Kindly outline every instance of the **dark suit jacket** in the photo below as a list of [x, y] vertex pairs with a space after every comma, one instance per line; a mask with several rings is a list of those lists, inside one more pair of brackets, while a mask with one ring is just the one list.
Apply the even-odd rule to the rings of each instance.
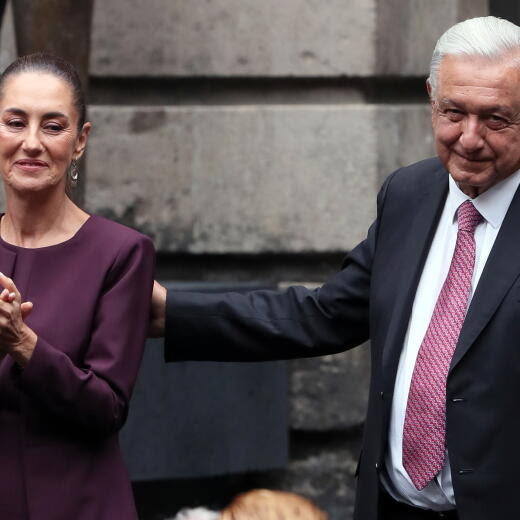
[[[315, 292], [295, 287], [283, 293], [255, 292], [245, 296], [232, 294], [204, 296], [193, 294], [168, 294], [166, 343], [168, 359], [261, 360], [323, 355], [348, 349], [370, 338], [372, 363], [370, 394], [360, 462], [355, 518], [359, 520], [378, 519], [379, 475], [384, 462], [390, 411], [397, 367], [418, 281], [448, 192], [448, 172], [435, 157], [399, 170], [387, 179], [378, 197], [377, 219], [368, 232], [368, 237], [348, 255], [340, 272]], [[520, 503], [518, 499], [520, 451], [516, 445], [520, 437], [518, 402], [520, 395], [520, 194], [516, 192], [480, 279], [462, 329], [447, 380], [447, 439], [457, 506], [462, 520], [488, 520], [492, 518], [520, 518]]]
[[150, 239], [130, 229], [96, 216], [92, 216], [73, 238], [54, 246], [32, 249], [19, 248], [0, 240], [0, 270], [14, 279], [23, 299], [34, 302], [34, 309], [27, 321], [39, 338], [31, 360], [22, 371], [8, 356], [0, 364], [0, 519], [61, 520], [92, 520], [137, 519], [130, 483], [119, 448], [117, 433], [125, 421], [131, 392], [142, 355], [147, 327], [154, 266], [154, 252]]

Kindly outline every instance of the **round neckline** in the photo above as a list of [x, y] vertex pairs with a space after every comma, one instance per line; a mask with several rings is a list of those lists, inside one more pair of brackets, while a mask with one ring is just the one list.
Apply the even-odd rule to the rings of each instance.
[[[75, 241], [83, 234], [85, 230], [88, 226], [90, 221], [94, 218], [94, 215], [90, 214], [86, 220], [71, 237], [63, 241], [58, 243], [40, 247], [33, 247], [35, 248], [19, 246], [8, 242], [3, 239], [0, 234], [0, 245], [1, 245], [8, 249], [18, 251], [25, 251], [29, 252], [34, 251], [42, 251], [60, 248], [69, 244]], [[0, 220], [6, 214], [4, 213], [0, 213]]]

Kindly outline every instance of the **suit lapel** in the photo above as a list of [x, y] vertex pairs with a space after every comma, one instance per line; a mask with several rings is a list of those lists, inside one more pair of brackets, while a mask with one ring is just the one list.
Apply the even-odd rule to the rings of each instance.
[[433, 172], [426, 182], [422, 181], [418, 187], [413, 188], [414, 194], [413, 217], [411, 227], [401, 248], [398, 253], [403, 259], [400, 272], [394, 274], [398, 280], [399, 293], [395, 300], [394, 313], [388, 333], [382, 360], [383, 372], [389, 381], [393, 381], [404, 340], [417, 288], [427, 255], [444, 206], [448, 189], [448, 172], [442, 166]]
[[520, 273], [520, 248], [518, 244], [518, 226], [520, 222], [520, 189], [517, 189], [489, 256], [481, 276], [461, 331], [456, 349], [451, 364], [451, 370], [458, 363], [465, 354], [489, 321], [506, 294]]

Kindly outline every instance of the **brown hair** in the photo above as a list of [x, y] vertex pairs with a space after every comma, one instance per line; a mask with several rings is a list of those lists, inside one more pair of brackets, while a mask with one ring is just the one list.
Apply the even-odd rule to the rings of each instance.
[[79, 76], [75, 68], [67, 61], [59, 57], [49, 53], [38, 52], [38, 53], [31, 54], [19, 57], [8, 66], [0, 76], [0, 97], [6, 81], [10, 76], [25, 72], [37, 72], [48, 73], [64, 80], [71, 88], [74, 106], [79, 116], [78, 129], [80, 132], [86, 119], [86, 105], [83, 90]]
[[303, 497], [293, 493], [278, 491], [274, 491], [263, 489], [256, 489], [240, 495], [235, 498], [228, 507], [223, 510], [218, 520], [327, 520], [327, 514], [322, 511], [309, 500]]

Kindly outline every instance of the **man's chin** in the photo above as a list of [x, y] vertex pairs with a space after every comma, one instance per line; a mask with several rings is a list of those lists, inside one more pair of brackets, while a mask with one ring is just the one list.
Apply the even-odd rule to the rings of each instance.
[[493, 183], [493, 172], [485, 169], [481, 171], [474, 171], [463, 169], [451, 168], [449, 171], [451, 176], [461, 190], [472, 197], [474, 197], [489, 188]]
[[468, 162], [464, 164], [450, 164], [448, 170], [452, 176], [456, 181], [471, 184], [477, 186], [483, 185], [489, 183], [492, 178], [496, 176], [494, 169], [490, 167], [489, 162], [466, 161]]

